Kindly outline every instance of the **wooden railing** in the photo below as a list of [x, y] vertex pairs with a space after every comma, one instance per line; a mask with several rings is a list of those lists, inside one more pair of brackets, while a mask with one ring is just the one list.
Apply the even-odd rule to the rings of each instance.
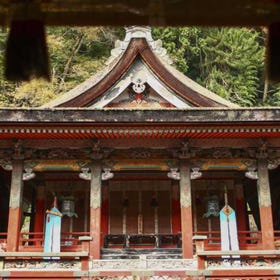
[[206, 261], [210, 259], [213, 259], [217, 261], [217, 259], [221, 260], [221, 262], [224, 262], [229, 260], [234, 263], [235, 262], [240, 262], [240, 260], [245, 259], [254, 259], [256, 260], [261, 258], [265, 260], [265, 262], [267, 258], [268, 260], [275, 259], [279, 262], [280, 252], [279, 250], [240, 250], [236, 251], [199, 251], [197, 252], [198, 262], [198, 269], [205, 269], [206, 267]]
[[[22, 232], [20, 235], [20, 240], [19, 244], [20, 250], [25, 251], [42, 251], [43, 246], [44, 234], [43, 232]], [[79, 251], [81, 248], [81, 243], [79, 239], [80, 236], [89, 236], [89, 232], [63, 232], [65, 233], [61, 233], [61, 251]]]
[[[78, 252], [62, 252], [58, 253], [32, 252], [0, 252], [0, 270], [3, 270], [6, 264], [6, 262], [11, 263], [13, 268], [21, 267], [23, 265], [19, 262], [28, 260], [29, 264], [33, 261], [37, 262], [35, 267], [39, 267], [42, 269], [46, 262], [51, 261], [54, 259], [59, 263], [58, 259], [59, 260], [67, 260], [68, 262], [71, 260], [75, 260], [79, 259], [81, 263], [79, 267], [83, 270], [88, 270], [89, 267], [88, 260], [89, 253], [86, 251], [82, 251]], [[42, 263], [40, 266], [40, 261]]]
[[250, 266], [254, 267], [258, 261], [257, 267], [258, 266], [271, 268], [279, 264], [280, 258], [280, 250], [263, 250], [253, 249], [231, 251], [211, 250], [206, 250], [207, 237], [204, 235], [197, 235], [193, 237], [195, 244], [195, 248], [197, 259], [197, 267], [199, 270], [207, 268], [222, 268], [237, 267], [241, 267], [245, 266], [249, 268]]
[[144, 247], [149, 248], [177, 248], [181, 247], [181, 234], [177, 234], [162, 233], [158, 234], [109, 234], [104, 236], [104, 248], [110, 248], [108, 247], [114, 248], [118, 247], [125, 248], [140, 248]]
[[[29, 251], [33, 252], [37, 251], [39, 252], [43, 250], [44, 232], [25, 232], [20, 234], [19, 249], [21, 251]], [[240, 249], [244, 250], [248, 250], [261, 249], [261, 231], [239, 231], [238, 233]], [[89, 236], [89, 232], [65, 232], [61, 234], [61, 251], [71, 251], [75, 252], [80, 250], [81, 246], [81, 242], [79, 240], [79, 236]], [[193, 233], [196, 235], [204, 235], [207, 237], [205, 241], [205, 250], [220, 250], [220, 231], [198, 231]], [[0, 233], [0, 251], [5, 251], [5, 245], [7, 241], [7, 233]], [[180, 234], [174, 235], [162, 235], [168, 237], [173, 236], [170, 240], [174, 240], [173, 247], [180, 247], [181, 243]], [[274, 231], [275, 244], [276, 248], [280, 249], [280, 230]], [[160, 235], [161, 238], [155, 239], [154, 243], [152, 247], [160, 247], [165, 245], [158, 241], [163, 237]], [[106, 239], [104, 245], [110, 247], [109, 243], [108, 236], [106, 236], [107, 240]], [[123, 245], [121, 246], [126, 247], [127, 243], [125, 238], [122, 238]], [[172, 247], [171, 245], [166, 247]]]
[[[238, 231], [239, 247], [245, 250], [250, 249], [255, 249], [259, 248], [259, 244], [261, 243], [261, 232], [259, 231]], [[193, 234], [195, 235], [203, 235], [208, 237], [205, 241], [205, 249], [208, 250], [220, 250], [220, 242], [221, 244], [220, 235], [220, 231], [198, 231]], [[279, 234], [279, 238], [280, 240], [280, 236]], [[279, 233], [280, 235], [280, 230]]]

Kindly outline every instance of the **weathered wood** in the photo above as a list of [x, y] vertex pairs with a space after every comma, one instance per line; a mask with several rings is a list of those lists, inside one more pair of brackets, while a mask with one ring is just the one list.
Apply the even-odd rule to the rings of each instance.
[[206, 235], [196, 235], [192, 237], [195, 242], [197, 258], [197, 265], [199, 270], [204, 269], [205, 269], [205, 262], [203, 256], [199, 255], [199, 253], [204, 251], [205, 239], [206, 241], [207, 237]]
[[181, 226], [182, 240], [182, 244], [183, 258], [193, 258], [193, 243], [192, 239], [193, 235], [192, 208], [191, 185], [190, 170], [190, 165], [188, 160], [185, 159], [180, 161], [180, 193], [181, 215]]
[[0, 252], [0, 258], [7, 257], [16, 257], [20, 258], [31, 257], [36, 257], [40, 258], [47, 257], [74, 257], [72, 258], [79, 257], [84, 257], [89, 255], [89, 253], [84, 251], [80, 252], [62, 252], [58, 253], [48, 252], [23, 252], [19, 251], [21, 252]]
[[263, 249], [275, 249], [274, 240], [274, 234], [273, 221], [272, 210], [271, 199], [269, 179], [268, 168], [268, 162], [266, 158], [258, 158], [258, 196], [259, 206], [260, 218], [262, 238], [262, 243]]
[[227, 255], [234, 256], [238, 255], [243, 256], [267, 256], [280, 255], [280, 250], [245, 250], [227, 251], [216, 251], [212, 250], [214, 251], [199, 251], [198, 250], [197, 255], [202, 256], [222, 256]]
[[95, 160], [92, 164], [90, 169], [91, 169], [90, 193], [90, 236], [92, 237], [92, 241], [90, 241], [90, 256], [95, 259], [100, 259], [101, 241], [101, 170], [101, 163], [99, 160]]
[[23, 183], [22, 177], [23, 173], [23, 160], [19, 159], [15, 159], [12, 163], [12, 174], [10, 194], [9, 215], [8, 225], [7, 238], [7, 251], [17, 251], [18, 249], [19, 243], [20, 231], [22, 211], [21, 207], [22, 203]]
[[[223, 122], [223, 124], [230, 123], [230, 125], [244, 123], [242, 124], [251, 123], [260, 124], [261, 120], [267, 122], [266, 124], [273, 123], [280, 121], [280, 108], [236, 108], [232, 109], [222, 108], [197, 108], [179, 109], [157, 110], [133, 110], [126, 109], [118, 110], [108, 109], [104, 110], [76, 109], [46, 109], [36, 109], [32, 108], [28, 109], [0, 109], [0, 123], [11, 124], [22, 127], [22, 123], [29, 124], [36, 122], [47, 124], [55, 123], [60, 125], [69, 123], [85, 126], [87, 124], [107, 123], [111, 126], [110, 122], [115, 124], [119, 122], [129, 123], [142, 123], [144, 122], [153, 124], [158, 123], [165, 124], [186, 122], [194, 124], [198, 123], [202, 124], [209, 123], [213, 124]], [[221, 129], [224, 127], [218, 127]]]
[[[77, 95], [68, 100], [62, 101], [59, 103], [53, 105], [56, 107], [86, 107], [95, 102], [95, 100], [111, 88], [132, 65], [137, 57], [140, 56], [151, 69], [158, 78], [160, 80], [176, 93], [183, 100], [198, 107], [216, 107], [223, 106], [224, 104], [213, 99], [208, 95], [205, 94], [204, 89], [200, 88], [200, 90], [192, 88], [191, 86], [183, 82], [163, 65], [157, 56], [153, 51], [145, 38], [132, 38], [129, 43], [128, 46], [113, 69], [97, 83], [93, 83], [92, 85], [88, 85], [86, 90], [82, 91]], [[203, 91], [204, 94], [200, 93]]]
[[[171, 1], [161, 1], [157, 2], [141, 1], [91, 1], [58, 1], [39, 1], [42, 12], [32, 15], [36, 18], [43, 18], [45, 23], [48, 25], [100, 26], [150, 25], [169, 26], [192, 26], [196, 25], [215, 26], [264, 26], [276, 21], [280, 22], [279, 13], [280, 15], [278, 1], [254, 1], [250, 0], [228, 1], [224, 1], [220, 0], [207, 2], [203, 1], [176, 1], [176, 5]], [[9, 5], [7, 0], [0, 1], [0, 25], [7, 25], [10, 21], [14, 5]]]

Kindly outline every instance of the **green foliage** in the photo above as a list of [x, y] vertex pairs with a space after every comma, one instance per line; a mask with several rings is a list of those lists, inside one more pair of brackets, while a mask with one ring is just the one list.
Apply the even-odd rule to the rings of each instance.
[[5, 49], [7, 37], [7, 31], [3, 28], [0, 32], [0, 106], [8, 106], [13, 103], [14, 99], [14, 92], [16, 85], [12, 83], [10, 83], [4, 79], [4, 67], [5, 63], [4, 59], [5, 53]]
[[[214, 28], [180, 27], [178, 28], [153, 28], [153, 37], [162, 39], [164, 46], [168, 51], [178, 69], [203, 86], [225, 98], [242, 106], [280, 106], [280, 85], [269, 85], [264, 82], [264, 60], [265, 30], [261, 29], [233, 28]], [[4, 64], [4, 53], [7, 36], [7, 30], [0, 31], [0, 106], [21, 106], [36, 107], [45, 103], [59, 95], [71, 89], [95, 73], [103, 68], [104, 62], [109, 56], [115, 40], [124, 37], [124, 28], [106, 28], [102, 27], [80, 28], [53, 27], [47, 29], [51, 72], [51, 82], [36, 80], [29, 83], [9, 83], [3, 78]]]
[[49, 101], [58, 95], [71, 89], [92, 75], [103, 67], [103, 63], [109, 55], [115, 40], [123, 34], [122, 29], [94, 28], [79, 28], [53, 27], [47, 29], [47, 34], [48, 48], [50, 60], [51, 80], [49, 83], [41, 80], [35, 80], [28, 83], [10, 83], [5, 80], [3, 76], [4, 64], [4, 56], [5, 44], [7, 37], [7, 31], [0, 32], [0, 106], [31, 107], [37, 107]]
[[268, 91], [271, 93], [266, 100], [265, 94], [264, 75], [264, 55], [265, 35], [263, 30], [259, 29], [235, 28], [210, 28], [185, 27], [181, 28], [154, 28], [154, 37], [162, 39], [163, 43], [173, 58], [178, 69], [203, 86], [229, 100], [242, 106], [275, 105], [279, 105], [279, 96], [277, 87], [270, 85]]

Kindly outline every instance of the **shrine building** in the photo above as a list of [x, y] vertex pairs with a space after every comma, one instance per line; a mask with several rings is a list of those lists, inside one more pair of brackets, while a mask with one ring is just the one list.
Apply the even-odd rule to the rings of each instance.
[[[153, 40], [150, 27], [131, 26], [126, 28], [124, 41], [116, 41], [115, 46], [102, 70], [73, 89], [40, 108], [24, 109], [0, 108], [0, 217], [0, 279], [112, 279], [128, 280], [207, 279], [211, 280], [226, 279], [279, 279], [280, 275], [280, 148], [280, 108], [242, 108], [234, 104], [201, 86], [175, 69], [160, 40]], [[56, 197], [58, 210], [62, 213], [61, 224], [60, 252], [44, 252], [46, 211], [51, 209]], [[238, 250], [222, 250], [219, 212], [227, 202], [236, 213]]]

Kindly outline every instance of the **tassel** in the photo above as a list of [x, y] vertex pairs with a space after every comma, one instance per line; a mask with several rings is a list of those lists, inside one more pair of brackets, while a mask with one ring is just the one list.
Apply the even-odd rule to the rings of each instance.
[[269, 27], [268, 37], [267, 54], [267, 75], [269, 80], [273, 82], [280, 82], [280, 22], [276, 22], [278, 23], [272, 23]]
[[29, 81], [34, 78], [43, 78], [47, 80], [50, 80], [48, 55], [44, 25], [41, 19], [30, 18], [29, 15], [35, 16], [34, 14], [38, 16], [37, 9], [34, 13], [34, 6], [30, 11], [30, 7], [24, 7], [29, 10], [24, 16], [18, 19], [16, 18], [12, 21], [6, 48], [5, 75], [8, 80], [15, 81]]

